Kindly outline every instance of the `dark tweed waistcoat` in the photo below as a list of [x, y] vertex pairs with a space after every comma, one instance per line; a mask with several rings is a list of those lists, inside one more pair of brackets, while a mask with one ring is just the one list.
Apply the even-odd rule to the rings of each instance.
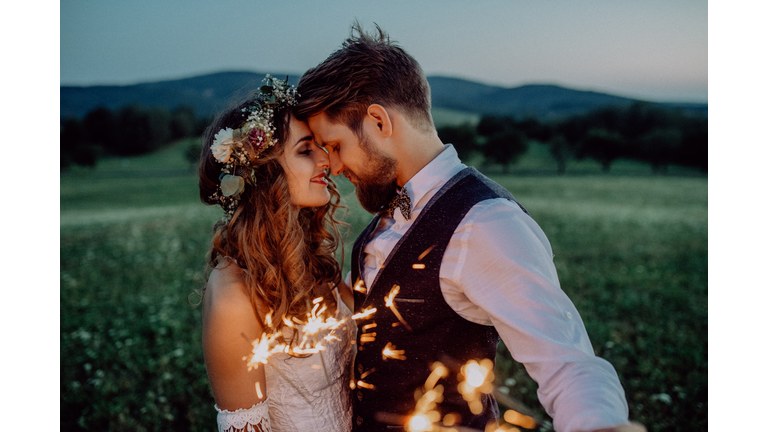
[[[355, 291], [355, 312], [359, 313], [371, 307], [378, 309], [370, 318], [358, 320], [357, 351], [354, 368], [356, 387], [351, 393], [354, 408], [353, 431], [401, 431], [407, 415], [412, 413], [416, 404], [414, 392], [424, 386], [433, 362], [440, 361], [451, 370], [450, 375], [439, 382], [444, 386], [444, 399], [438, 406], [442, 416], [451, 413], [459, 414], [462, 426], [483, 430], [488, 422], [497, 422], [498, 408], [492, 395], [484, 395], [482, 412], [474, 416], [457, 388], [459, 367], [470, 360], [487, 358], [494, 360], [499, 337], [494, 327], [475, 324], [461, 317], [445, 302], [440, 288], [439, 273], [443, 255], [454, 231], [471, 207], [482, 201], [500, 197], [515, 201], [507, 190], [470, 167], [455, 175], [430, 201], [391, 252], [367, 293]], [[378, 215], [355, 241], [352, 257], [352, 282], [360, 280], [364, 246], [379, 220]], [[396, 284], [400, 289], [393, 303], [403, 320], [384, 304], [385, 298]], [[394, 350], [402, 350], [404, 359], [385, 357], [381, 354], [388, 344]]]

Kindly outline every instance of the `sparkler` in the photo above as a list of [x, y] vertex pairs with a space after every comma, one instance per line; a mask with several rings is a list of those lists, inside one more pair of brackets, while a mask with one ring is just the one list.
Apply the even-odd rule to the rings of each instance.
[[400, 287], [399, 285], [394, 285], [388, 295], [384, 297], [386, 307], [390, 308], [390, 309], [395, 315], [398, 319], [408, 330], [412, 330], [412, 329], [403, 318], [399, 312], [394, 304], [394, 299], [397, 295], [399, 293]]

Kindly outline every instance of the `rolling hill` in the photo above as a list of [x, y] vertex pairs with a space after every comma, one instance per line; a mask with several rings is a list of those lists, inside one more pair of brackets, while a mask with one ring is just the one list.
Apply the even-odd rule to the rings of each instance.
[[[240, 71], [236, 72], [222, 72], [181, 79], [120, 86], [60, 86], [60, 118], [74, 117], [80, 118], [96, 107], [103, 106], [113, 110], [136, 103], [146, 107], [162, 107], [170, 109], [185, 105], [193, 108], [198, 115], [207, 116], [225, 107], [239, 95], [243, 95], [260, 85], [264, 73]], [[428, 78], [432, 91], [432, 107], [470, 113], [521, 116], [531, 115], [544, 120], [583, 113], [602, 106], [631, 104], [637, 100], [597, 92], [576, 90], [553, 85], [527, 85], [511, 88], [488, 85], [456, 78], [433, 76]], [[664, 106], [675, 107], [694, 113], [707, 114], [707, 104], [677, 103], [659, 103]], [[296, 85], [300, 76], [289, 76], [289, 83]], [[287, 74], [272, 74], [281, 78]]]

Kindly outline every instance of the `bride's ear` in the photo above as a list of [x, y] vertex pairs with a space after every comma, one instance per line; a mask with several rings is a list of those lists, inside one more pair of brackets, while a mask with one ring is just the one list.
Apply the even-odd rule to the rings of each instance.
[[383, 138], [389, 138], [393, 132], [393, 125], [387, 109], [380, 105], [377, 104], [373, 104], [368, 107], [365, 122], [368, 122], [370, 126], [374, 126], [375, 128], [376, 134]]

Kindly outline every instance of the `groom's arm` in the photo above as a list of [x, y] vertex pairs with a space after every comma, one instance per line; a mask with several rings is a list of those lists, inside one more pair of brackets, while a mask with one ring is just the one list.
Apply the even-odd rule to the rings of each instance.
[[629, 424], [627, 403], [615, 370], [608, 362], [595, 356], [585, 328], [575, 306], [560, 288], [549, 243], [538, 225], [515, 204], [505, 200], [497, 199], [483, 202], [473, 207], [454, 233], [441, 266], [441, 286], [446, 300], [461, 316], [475, 323], [495, 326], [515, 360], [523, 364], [533, 379], [539, 384], [538, 395], [543, 406], [553, 418], [555, 430], [567, 432], [605, 429]]

